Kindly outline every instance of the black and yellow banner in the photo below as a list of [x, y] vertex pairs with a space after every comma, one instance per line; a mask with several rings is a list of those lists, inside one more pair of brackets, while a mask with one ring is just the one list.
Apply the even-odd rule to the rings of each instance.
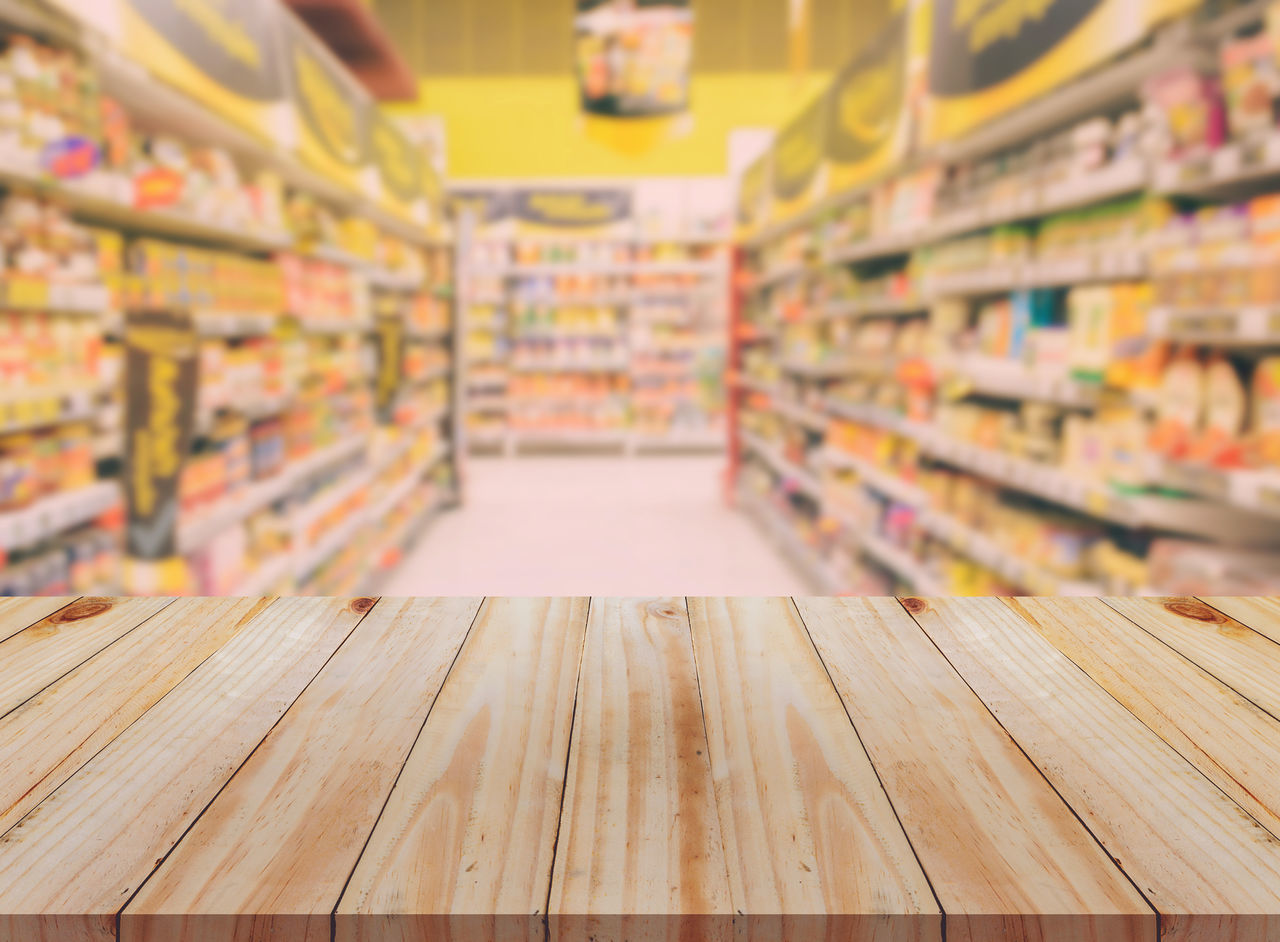
[[423, 173], [426, 165], [423, 155], [398, 126], [383, 114], [375, 112], [370, 122], [369, 145], [370, 153], [378, 172], [382, 197], [392, 208], [407, 215], [412, 205], [425, 197]]
[[394, 414], [404, 381], [404, 357], [406, 341], [405, 319], [398, 307], [390, 306], [375, 312], [374, 325], [377, 342], [377, 371], [375, 377], [375, 409], [379, 423], [386, 425], [395, 424]]
[[829, 167], [829, 191], [840, 191], [866, 182], [892, 169], [905, 154], [910, 142], [911, 103], [908, 98], [908, 31], [910, 19], [904, 11], [897, 14], [878, 37], [836, 75], [827, 97], [826, 151]]
[[739, 181], [736, 216], [736, 232], [739, 239], [748, 238], [760, 230], [768, 220], [772, 179], [772, 152], [768, 151], [743, 171]]
[[376, 110], [369, 95], [309, 30], [294, 18], [281, 16], [280, 53], [298, 118], [297, 150], [302, 159], [319, 172], [354, 189], [364, 189], [360, 173], [369, 160], [370, 119]]
[[255, 0], [118, 0], [119, 43], [123, 54], [146, 67], [151, 74], [189, 95], [220, 115], [266, 139], [275, 132], [285, 98], [285, 85], [276, 48], [276, 37], [282, 17], [278, 5]]
[[176, 555], [181, 473], [192, 444], [198, 383], [198, 338], [190, 310], [127, 311], [125, 325], [125, 485], [128, 514], [126, 539], [129, 556], [141, 559], [162, 559]]
[[925, 142], [930, 143], [953, 139], [1002, 114], [1026, 104], [1142, 40], [1159, 22], [1196, 7], [1201, 0], [933, 0], [930, 34]]
[[829, 89], [809, 105], [779, 133], [774, 146], [772, 165], [772, 216], [776, 219], [789, 218], [825, 193], [825, 167]]
[[610, 188], [570, 189], [549, 188], [545, 189], [522, 189], [514, 191], [511, 196], [511, 213], [518, 223], [528, 228], [537, 229], [592, 231], [603, 230], [629, 222], [632, 214], [632, 194], [630, 190]]

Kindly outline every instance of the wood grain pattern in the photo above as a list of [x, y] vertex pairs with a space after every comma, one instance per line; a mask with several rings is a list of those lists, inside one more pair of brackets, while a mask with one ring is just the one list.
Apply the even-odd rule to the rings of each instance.
[[1280, 598], [1254, 597], [1250, 598], [1230, 597], [1203, 597], [1202, 601], [1244, 624], [1280, 644]]
[[75, 601], [77, 596], [60, 597], [0, 598], [0, 642]]
[[789, 599], [689, 599], [689, 608], [732, 903], [749, 937], [795, 940], [940, 940], [942, 927], [935, 900], [871, 765]]
[[1099, 600], [1038, 598], [1010, 600], [1006, 602], [1042, 635], [1268, 829], [1280, 837], [1280, 726], [1273, 717]]
[[382, 599], [375, 605], [190, 830], [181, 843], [125, 909], [120, 918], [120, 942], [160, 942], [177, 938], [194, 942], [237, 942], [268, 937], [276, 942], [327, 942], [334, 908], [480, 606], [479, 598]]
[[[898, 812], [946, 916], [948, 940], [1046, 939], [1105, 940], [1155, 940], [1158, 920], [1143, 899], [900, 604], [894, 599], [801, 599], [796, 605]], [[926, 603], [911, 605], [916, 613], [929, 610]]]
[[1280, 644], [1197, 599], [1187, 598], [1104, 598], [1108, 605], [1275, 717], [1280, 718]]
[[1224, 937], [1262, 942], [1280, 932], [1280, 921], [1257, 915], [1219, 916], [1225, 914], [1280, 913], [1280, 842], [999, 599], [930, 600], [928, 609], [915, 617], [918, 623], [1124, 871], [1162, 915], [1161, 938], [1170, 942], [1213, 942]]
[[[260, 600], [213, 599], [174, 610], [152, 600], [120, 600], [88, 621], [103, 619], [104, 624], [86, 628], [93, 644], [152, 613], [151, 617], [0, 719], [0, 833], [4, 832], [56, 790], [76, 770], [161, 699], [248, 623], [266, 605]], [[82, 653], [77, 635], [52, 624], [48, 644], [35, 643], [17, 652], [17, 665], [33, 687], [39, 683], [42, 661], [58, 666], [58, 650], [65, 649], [74, 659]], [[80, 601], [53, 615], [76, 614]], [[15, 643], [29, 633], [24, 631], [8, 640]]]
[[431, 940], [542, 939], [580, 661], [588, 612], [588, 599], [487, 599], [411, 753], [337, 909], [335, 924], [338, 940]]
[[120, 600], [88, 598], [70, 604], [0, 642], [0, 718], [171, 603], [169, 599], [126, 599]]
[[[282, 599], [265, 606], [247, 625], [165, 697], [90, 760], [59, 789], [0, 838], [0, 938], [115, 942], [117, 913], [176, 844], [184, 832], [298, 696], [362, 616], [344, 599]], [[191, 600], [182, 607], [193, 618], [202, 606], [220, 604], [222, 600]], [[248, 599], [249, 610], [264, 603]]]
[[550, 939], [620, 942], [624, 940], [733, 939], [733, 913], [710, 768], [687, 610], [683, 598], [665, 599], [599, 599], [592, 603], [582, 664], [549, 911]]

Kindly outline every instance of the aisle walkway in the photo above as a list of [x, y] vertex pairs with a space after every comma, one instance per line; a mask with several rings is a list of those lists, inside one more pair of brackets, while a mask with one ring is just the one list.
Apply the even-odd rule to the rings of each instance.
[[743, 515], [724, 506], [719, 481], [725, 463], [722, 457], [602, 458], [576, 456], [470, 460], [465, 505], [440, 517], [382, 591], [387, 595], [806, 595], [810, 590]]

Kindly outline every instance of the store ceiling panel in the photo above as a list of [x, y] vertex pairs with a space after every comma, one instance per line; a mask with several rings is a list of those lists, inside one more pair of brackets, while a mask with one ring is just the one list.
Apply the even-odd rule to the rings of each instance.
[[[563, 75], [572, 68], [575, 0], [374, 0], [374, 9], [404, 52], [413, 70], [423, 76]], [[692, 0], [696, 18], [694, 68], [698, 72], [773, 72], [788, 68], [786, 34], [788, 0]], [[888, 0], [810, 0], [813, 21], [811, 67], [820, 71], [832, 70], [848, 60], [859, 39], [874, 34]]]

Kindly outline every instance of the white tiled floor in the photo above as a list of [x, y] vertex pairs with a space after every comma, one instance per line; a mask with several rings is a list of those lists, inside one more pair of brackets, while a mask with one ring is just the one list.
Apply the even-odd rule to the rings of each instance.
[[575, 456], [472, 460], [467, 464], [465, 504], [438, 519], [382, 591], [388, 595], [806, 595], [807, 587], [744, 515], [725, 506], [721, 485], [723, 457], [604, 458]]

